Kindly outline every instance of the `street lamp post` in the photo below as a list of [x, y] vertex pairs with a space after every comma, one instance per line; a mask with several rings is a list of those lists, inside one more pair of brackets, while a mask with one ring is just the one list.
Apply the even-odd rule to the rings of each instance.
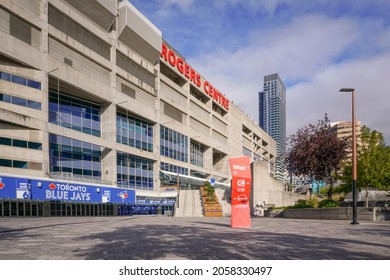
[[356, 124], [355, 103], [355, 89], [353, 88], [343, 88], [339, 90], [341, 91], [339, 92], [351, 92], [352, 96], [352, 188], [353, 208], [353, 212], [352, 223], [350, 224], [358, 224], [357, 219], [357, 187], [356, 183], [357, 179], [357, 168], [356, 147]]

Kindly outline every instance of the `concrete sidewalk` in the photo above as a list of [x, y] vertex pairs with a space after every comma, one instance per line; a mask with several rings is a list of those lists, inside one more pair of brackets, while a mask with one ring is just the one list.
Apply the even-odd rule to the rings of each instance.
[[105, 259], [114, 260], [141, 260], [162, 259], [239, 260], [255, 259], [272, 260], [322, 260], [326, 259], [343, 260], [371, 259], [390, 260], [390, 222], [362, 222], [358, 225], [351, 225], [350, 221], [328, 220], [301, 220], [278, 218], [252, 218], [252, 229], [230, 229], [230, 218], [176, 218], [161, 216], [139, 216], [121, 217], [61, 217], [39, 218], [0, 218], [0, 259], [5, 260], [35, 259], [46, 260], [78, 260], [82, 259], [93, 260]]

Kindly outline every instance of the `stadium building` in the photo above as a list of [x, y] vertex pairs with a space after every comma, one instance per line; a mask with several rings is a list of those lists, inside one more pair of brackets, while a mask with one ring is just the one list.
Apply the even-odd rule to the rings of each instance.
[[86, 1], [72, 0], [3, 0], [0, 4], [0, 141], [0, 216], [109, 215], [162, 213], [173, 210], [180, 190], [201, 185], [206, 181], [212, 182], [216, 188], [229, 188], [231, 177], [228, 164], [228, 158], [246, 155], [253, 160], [267, 163], [269, 175], [273, 175], [276, 147], [275, 141], [210, 82], [194, 69], [163, 37], [161, 31], [127, 1], [105, 0]]

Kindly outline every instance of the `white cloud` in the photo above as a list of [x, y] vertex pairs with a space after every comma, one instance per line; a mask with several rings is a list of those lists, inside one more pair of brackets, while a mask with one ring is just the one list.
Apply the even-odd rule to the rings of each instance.
[[[316, 123], [327, 113], [332, 121], [350, 119], [351, 113], [350, 98], [342, 95], [338, 92], [341, 87], [355, 87], [357, 98], [357, 118], [372, 129], [376, 129], [385, 134], [386, 140], [390, 143], [390, 113], [390, 102], [386, 102], [389, 88], [387, 77], [390, 72], [390, 52], [380, 53], [362, 58], [356, 51], [354, 45], [362, 43], [367, 35], [361, 32], [360, 24], [354, 20], [340, 19], [335, 19], [319, 15], [308, 15], [294, 20], [289, 24], [256, 36], [252, 34], [251, 44], [233, 52], [229, 52], [221, 46], [212, 53], [194, 58], [190, 58], [190, 62], [200, 73], [251, 117], [258, 120], [257, 94], [262, 88], [263, 76], [271, 73], [278, 72], [284, 81], [296, 81], [287, 88], [287, 121], [288, 135], [295, 133], [297, 129], [311, 123]], [[370, 33], [371, 38], [381, 40], [384, 45], [388, 42]], [[379, 30], [377, 34], [385, 34], [384, 30]], [[349, 59], [343, 61], [344, 56]]]
[[315, 123], [327, 113], [332, 121], [350, 119], [350, 98], [338, 92], [341, 87], [355, 87], [357, 98], [357, 118], [372, 129], [376, 129], [385, 134], [386, 142], [390, 145], [390, 118], [388, 97], [390, 65], [390, 5], [387, 0], [332, 1], [324, 0], [309, 1], [303, 0], [180, 0], [148, 1], [134, 0], [146, 6], [155, 20], [163, 35], [189, 62], [200, 73], [230, 99], [254, 119], [258, 119], [258, 91], [262, 90], [263, 76], [278, 72], [287, 85], [287, 120], [288, 136], [309, 123]]
[[390, 102], [387, 102], [389, 93], [389, 87], [388, 74], [390, 70], [390, 51], [370, 58], [355, 60], [336, 65], [331, 66], [322, 72], [318, 74], [316, 78], [307, 83], [298, 84], [288, 90], [288, 107], [287, 114], [288, 120], [289, 134], [295, 133], [297, 129], [309, 123], [314, 123], [323, 117], [324, 113], [328, 113], [329, 118], [333, 121], [344, 120], [351, 120], [351, 95], [338, 92], [343, 87], [351, 87], [355, 88], [356, 103], [356, 118], [371, 129], [375, 129], [383, 133], [389, 144], [390, 136]]

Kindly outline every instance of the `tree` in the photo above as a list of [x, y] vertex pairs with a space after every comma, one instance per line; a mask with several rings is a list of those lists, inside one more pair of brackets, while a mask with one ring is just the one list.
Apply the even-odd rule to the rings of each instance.
[[288, 150], [286, 158], [286, 167], [289, 172], [297, 176], [303, 176], [311, 178], [315, 177], [318, 180], [322, 180], [331, 179], [331, 185], [327, 196], [331, 199], [333, 183], [332, 176], [338, 169], [341, 163], [345, 158], [347, 154], [346, 149], [348, 143], [347, 139], [341, 139], [337, 138], [337, 134], [330, 129], [330, 122], [326, 113], [323, 120], [318, 121], [317, 125], [310, 124], [301, 129], [299, 129], [295, 135], [290, 136], [289, 150]]
[[[359, 190], [366, 188], [375, 188], [381, 190], [390, 190], [390, 147], [385, 145], [383, 134], [375, 130], [371, 130], [366, 126], [362, 126], [361, 143], [357, 148], [357, 185]], [[352, 183], [352, 179], [351, 175], [352, 171], [352, 166], [349, 161], [344, 168], [342, 176], [342, 180], [348, 188], [346, 189], [349, 190]]]

